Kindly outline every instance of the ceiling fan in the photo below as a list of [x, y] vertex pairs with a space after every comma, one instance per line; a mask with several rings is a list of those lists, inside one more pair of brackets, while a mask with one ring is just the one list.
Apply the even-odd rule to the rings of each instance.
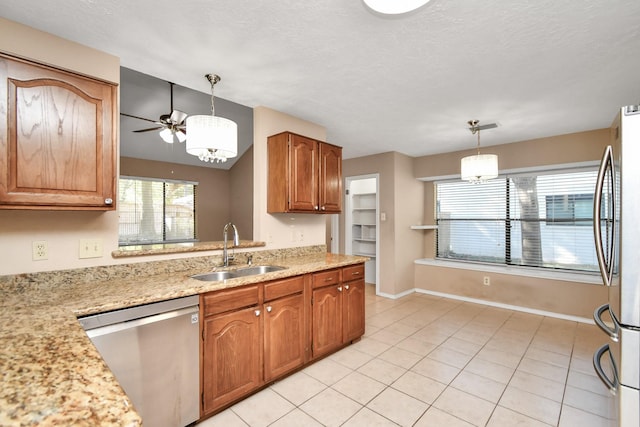
[[135, 130], [132, 132], [139, 133], [160, 130], [159, 135], [167, 143], [182, 142], [186, 141], [186, 126], [185, 121], [188, 115], [180, 110], [175, 110], [173, 107], [173, 91], [174, 83], [168, 82], [170, 85], [170, 114], [164, 114], [160, 116], [159, 120], [153, 120], [120, 112], [121, 115], [154, 123], [159, 126], [143, 129]]

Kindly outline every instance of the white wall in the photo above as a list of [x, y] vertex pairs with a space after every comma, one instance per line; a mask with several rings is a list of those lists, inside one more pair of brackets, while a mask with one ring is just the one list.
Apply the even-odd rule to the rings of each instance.
[[254, 113], [254, 240], [266, 242], [269, 249], [273, 249], [313, 245], [321, 245], [326, 243], [326, 215], [314, 214], [267, 214], [267, 137], [284, 131], [288, 131], [326, 142], [326, 131], [324, 127], [265, 107], [256, 107]]

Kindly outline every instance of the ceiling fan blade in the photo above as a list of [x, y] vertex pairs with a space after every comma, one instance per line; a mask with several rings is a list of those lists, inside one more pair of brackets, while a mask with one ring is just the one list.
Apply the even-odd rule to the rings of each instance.
[[135, 133], [139, 133], [152, 131], [159, 130], [164, 128], [164, 126], [160, 126], [160, 127], [149, 128], [145, 129], [136, 130], [132, 131]]
[[120, 115], [137, 119], [151, 122], [156, 123], [156, 120], [153, 120], [137, 116], [124, 113], [121, 112]]

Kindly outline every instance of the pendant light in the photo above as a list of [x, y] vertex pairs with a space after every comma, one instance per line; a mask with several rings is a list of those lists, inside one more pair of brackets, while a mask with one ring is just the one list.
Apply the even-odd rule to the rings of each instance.
[[[477, 154], [465, 157], [461, 159], [461, 178], [472, 183], [481, 183], [498, 176], [498, 159], [497, 155], [491, 154], [480, 155], [480, 131], [479, 120], [470, 120], [468, 123], [472, 134], [477, 134]], [[498, 126], [494, 124], [482, 126], [482, 128], [492, 128]]]
[[212, 162], [220, 163], [237, 156], [237, 124], [231, 120], [221, 117], [215, 116], [214, 97], [214, 85], [220, 81], [220, 76], [213, 74], [204, 75], [211, 84], [211, 115], [193, 115], [188, 117], [186, 121], [187, 133], [186, 149], [187, 153], [199, 157], [199, 159], [205, 162]]
[[366, 5], [372, 10], [378, 13], [388, 15], [397, 15], [407, 13], [419, 8], [428, 3], [431, 0], [363, 0]]

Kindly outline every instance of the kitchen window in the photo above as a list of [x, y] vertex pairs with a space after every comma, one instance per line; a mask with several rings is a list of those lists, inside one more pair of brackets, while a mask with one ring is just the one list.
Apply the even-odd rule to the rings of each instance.
[[166, 243], [189, 242], [196, 240], [195, 227], [195, 207], [197, 182], [179, 181], [124, 176], [119, 179], [119, 245]]
[[593, 218], [593, 195], [597, 172], [595, 168], [509, 175], [480, 184], [471, 184], [460, 180], [436, 182], [437, 258], [507, 265], [591, 272], [598, 271], [592, 228]]

